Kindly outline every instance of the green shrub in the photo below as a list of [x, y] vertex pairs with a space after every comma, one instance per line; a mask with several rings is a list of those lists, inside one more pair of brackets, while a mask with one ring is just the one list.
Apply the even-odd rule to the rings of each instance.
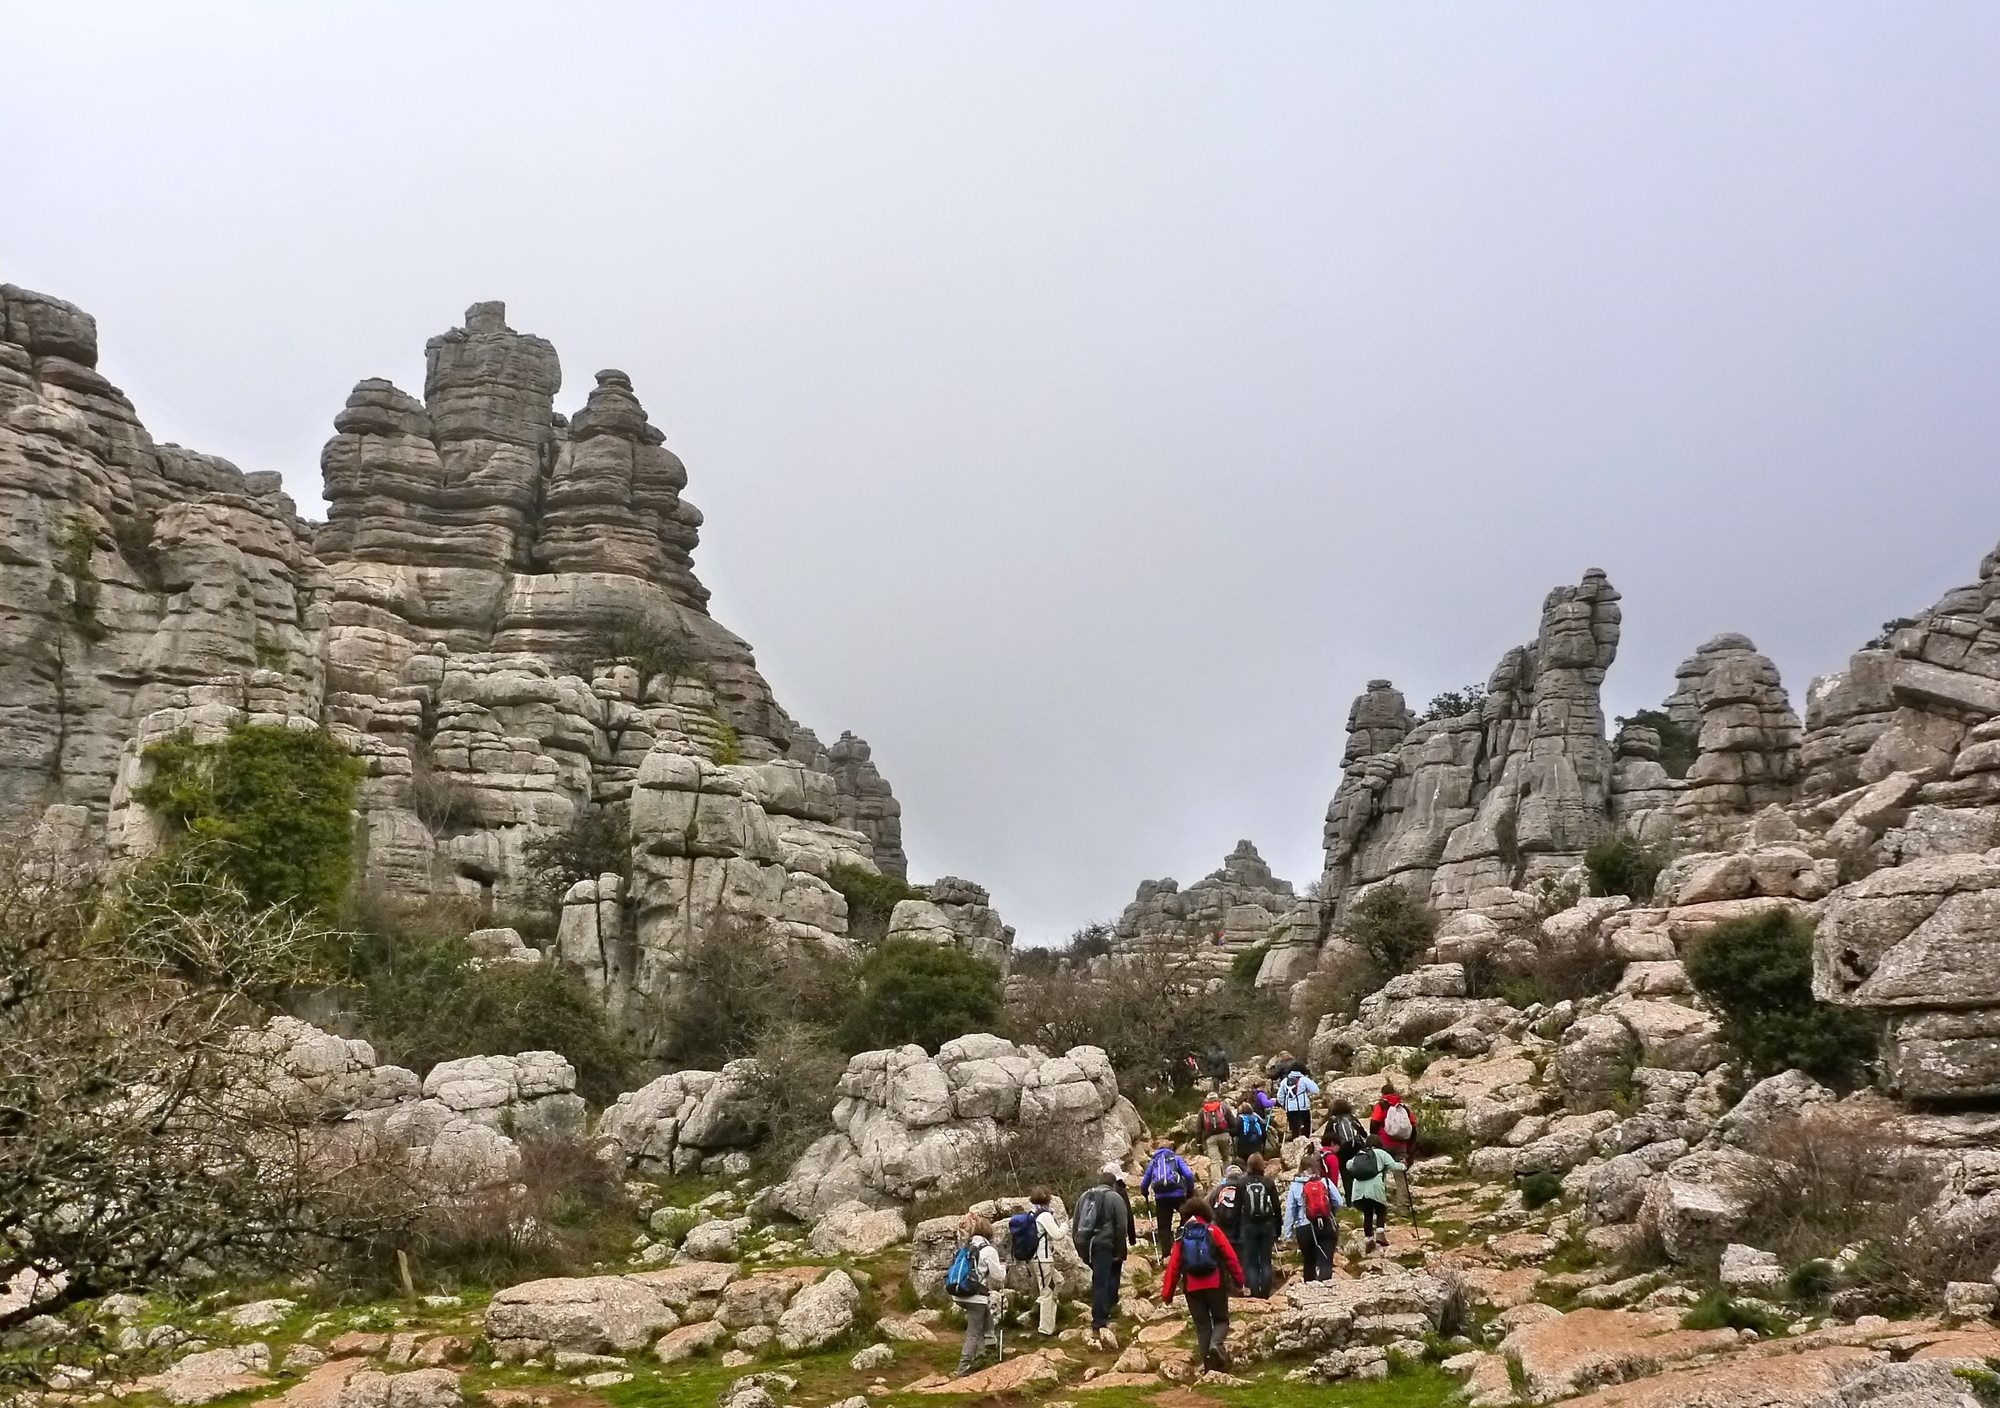
[[886, 936], [889, 919], [896, 904], [903, 900], [924, 898], [924, 890], [896, 876], [876, 872], [852, 863], [836, 863], [827, 878], [848, 902], [848, 937], [859, 945], [876, 943]]
[[708, 925], [686, 946], [664, 1011], [659, 1038], [659, 1052], [676, 1066], [713, 1069], [726, 1061], [752, 1055], [774, 1026], [792, 1022], [815, 1023], [828, 1029], [838, 1026], [855, 1001], [855, 972], [851, 960], [813, 945], [797, 943], [759, 923], [727, 920]]
[[1659, 763], [1672, 779], [1683, 779], [1699, 756], [1699, 731], [1683, 725], [1662, 710], [1641, 710], [1630, 716], [1619, 716], [1615, 723], [1621, 728], [1634, 725], [1652, 729], [1660, 738]]
[[601, 1003], [577, 975], [552, 963], [496, 963], [479, 967], [463, 937], [464, 927], [436, 911], [393, 919], [368, 914], [346, 955], [344, 982], [356, 995], [363, 1029], [384, 1061], [424, 1072], [440, 1062], [470, 1056], [552, 1050], [564, 1055], [577, 1070], [579, 1093], [595, 1104], [607, 1103], [628, 1087], [636, 1058], [624, 1038], [610, 1026]]
[[1421, 1049], [1416, 1049], [1407, 1054], [1400, 1063], [1403, 1071], [1412, 1080], [1419, 1078], [1427, 1071], [1435, 1058], [1432, 1052]]
[[1455, 690], [1446, 690], [1433, 698], [1418, 721], [1424, 723], [1460, 717], [1478, 711], [1483, 707], [1487, 695], [1486, 686], [1474, 683]]
[[136, 800], [159, 815], [167, 830], [170, 849], [199, 844], [213, 853], [211, 863], [238, 886], [253, 907], [289, 904], [324, 913], [335, 910], [353, 873], [352, 813], [363, 766], [325, 731], [239, 723], [217, 742], [199, 742], [181, 734], [150, 746], [144, 754], [154, 774], [133, 792]]
[[1815, 1001], [1812, 994], [1812, 925], [1783, 911], [1774, 910], [1718, 924], [1696, 938], [1685, 955], [1688, 974], [1698, 992], [1720, 1013], [1724, 1038], [1758, 1078], [1796, 1068], [1829, 1083], [1850, 1086], [1859, 1082], [1875, 1052], [1876, 1030], [1859, 1015]]
[[962, 949], [914, 940], [896, 940], [882, 943], [862, 964], [860, 996], [841, 1028], [841, 1042], [846, 1051], [858, 1051], [913, 1043], [933, 1052], [946, 1041], [971, 1032], [992, 1030], [1000, 1015], [1002, 991], [998, 967]]
[[1547, 1171], [1539, 1171], [1525, 1176], [1520, 1180], [1520, 1189], [1524, 1204], [1531, 1209], [1539, 1208], [1561, 1197], [1563, 1192], [1563, 1181], [1560, 1175]]
[[1832, 1262], [1822, 1258], [1810, 1258], [1793, 1267], [1785, 1280], [1785, 1292], [1788, 1299], [1795, 1302], [1807, 1304], [1819, 1302], [1831, 1294], [1837, 1284], [1838, 1274]]
[[618, 802], [580, 809], [567, 829], [543, 834], [527, 842], [523, 852], [537, 893], [552, 907], [560, 907], [563, 895], [577, 882], [607, 874], [627, 874], [630, 863], [630, 834], [628, 809], [624, 803]]
[[1352, 905], [1341, 924], [1347, 934], [1386, 975], [1404, 973], [1431, 943], [1438, 924], [1437, 916], [1427, 905], [1397, 886], [1384, 884], [1376, 887]]
[[711, 709], [708, 715], [715, 729], [716, 736], [711, 760], [719, 765], [736, 765], [742, 762], [744, 756], [738, 731], [726, 716], [718, 709]]
[[1242, 989], [1253, 989], [1270, 945], [1267, 940], [1236, 954], [1231, 963], [1230, 982], [1235, 986]]
[[1628, 833], [1620, 832], [1599, 839], [1586, 850], [1584, 862], [1591, 878], [1591, 892], [1599, 896], [1624, 895], [1639, 903], [1652, 900], [1657, 877], [1668, 861], [1665, 855], [1642, 845]]
[[1715, 1291], [1704, 1297], [1686, 1312], [1681, 1321], [1682, 1328], [1692, 1330], [1749, 1329], [1764, 1337], [1784, 1334], [1788, 1324], [1783, 1316], [1761, 1307], [1737, 1301], [1727, 1291]]
[[681, 679], [707, 681], [710, 677], [709, 667], [692, 638], [680, 629], [678, 622], [664, 615], [625, 613], [615, 617], [586, 641], [583, 654], [571, 662], [577, 674], [588, 674], [598, 663], [624, 660], [637, 671], [642, 696], [654, 680], [665, 679], [668, 694]]

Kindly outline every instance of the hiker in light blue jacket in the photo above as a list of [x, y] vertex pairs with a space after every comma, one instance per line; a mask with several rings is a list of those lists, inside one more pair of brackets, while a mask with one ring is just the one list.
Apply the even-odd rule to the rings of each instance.
[[1278, 1101], [1286, 1114], [1291, 1137], [1301, 1137], [1311, 1134], [1312, 1098], [1320, 1093], [1320, 1088], [1303, 1070], [1293, 1069], [1282, 1077], [1278, 1086]]

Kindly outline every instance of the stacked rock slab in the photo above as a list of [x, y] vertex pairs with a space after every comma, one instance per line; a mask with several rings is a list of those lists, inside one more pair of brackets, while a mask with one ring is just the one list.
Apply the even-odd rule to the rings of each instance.
[[1400, 695], [1384, 682], [1374, 682], [1351, 711], [1343, 777], [1328, 812], [1322, 892], [1340, 909], [1366, 886], [1390, 879], [1413, 890], [1444, 912], [1463, 909], [1471, 892], [1498, 886], [1517, 886], [1567, 871], [1606, 827], [1613, 766], [1599, 695], [1605, 673], [1615, 657], [1621, 617], [1618, 594], [1600, 570], [1592, 569], [1577, 586], [1558, 588], [1545, 600], [1536, 641], [1508, 652], [1493, 673], [1480, 710], [1403, 729], [1409, 715]]
[[2000, 1093], [2000, 694], [2000, 548], [1982, 561], [1978, 583], [1951, 591], [1930, 610], [1854, 656], [1846, 672], [1815, 681], [1809, 697], [1802, 792], [1815, 801], [1807, 817], [1829, 825], [1827, 836], [1853, 880], [1828, 897], [1815, 937], [1815, 991], [1820, 996], [1884, 1018], [1883, 1070], [1890, 1087], [1914, 1099], [1988, 1098]]
[[982, 886], [956, 876], [945, 876], [925, 886], [926, 898], [898, 901], [890, 915], [886, 933], [887, 940], [912, 940], [966, 949], [978, 957], [1005, 968], [1011, 954], [1016, 930], [1005, 924], [991, 904], [990, 893]]
[[1797, 789], [1802, 726], [1785, 693], [1776, 666], [1744, 635], [1729, 633], [1712, 638], [1676, 670], [1676, 689], [1664, 706], [1675, 722], [1698, 731], [1699, 755], [1687, 774], [1675, 807], [1683, 819], [1716, 814], [1745, 816], [1767, 805], [1790, 803]]
[[1182, 890], [1172, 878], [1141, 882], [1136, 897], [1121, 914], [1112, 931], [1116, 950], [1129, 953], [1152, 949], [1194, 953], [1205, 967], [1227, 972], [1237, 955], [1271, 940], [1298, 904], [1292, 884], [1275, 876], [1251, 840], [1239, 840], [1218, 869]]
[[1131, 1102], [1119, 1093], [1116, 1075], [1102, 1049], [1081, 1046], [1059, 1057], [980, 1033], [948, 1041], [933, 1058], [914, 1045], [853, 1056], [839, 1084], [833, 1131], [808, 1148], [773, 1194], [779, 1206], [798, 1219], [811, 1222], [828, 1209], [853, 1199], [876, 1207], [907, 1201], [977, 1179], [989, 1165], [990, 1155], [1018, 1130], [1051, 1132], [1095, 1160], [1124, 1160], [1144, 1128]]
[[836, 778], [836, 819], [839, 825], [867, 836], [877, 866], [883, 874], [907, 880], [908, 865], [902, 839], [901, 806], [872, 760], [872, 749], [866, 741], [845, 730], [831, 748], [825, 748], [810, 730], [795, 725], [789, 757]]

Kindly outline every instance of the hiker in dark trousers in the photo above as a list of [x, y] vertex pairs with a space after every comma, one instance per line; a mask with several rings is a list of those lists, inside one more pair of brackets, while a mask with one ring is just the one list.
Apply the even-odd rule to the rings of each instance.
[[1337, 1214], [1344, 1204], [1339, 1188], [1316, 1161], [1310, 1159], [1288, 1188], [1285, 1204], [1283, 1234], [1295, 1238], [1301, 1255], [1306, 1281], [1331, 1279], [1333, 1258], [1338, 1244]]
[[1197, 1197], [1189, 1199], [1183, 1211], [1183, 1225], [1168, 1257], [1162, 1287], [1162, 1304], [1171, 1305], [1177, 1288], [1185, 1289], [1202, 1369], [1227, 1370], [1229, 1363], [1224, 1347], [1229, 1324], [1228, 1284], [1243, 1285], [1243, 1269], [1234, 1247], [1212, 1221], [1207, 1201]]
[[1245, 1291], [1253, 1297], [1264, 1298], [1272, 1294], [1274, 1245], [1280, 1232], [1283, 1215], [1283, 1200], [1273, 1180], [1266, 1174], [1263, 1156], [1253, 1153], [1238, 1181], [1238, 1218], [1241, 1236], [1231, 1238], [1240, 1251], [1245, 1271]]
[[1251, 1156], [1263, 1154], [1269, 1131], [1268, 1118], [1260, 1111], [1252, 1100], [1245, 1099], [1236, 1113], [1235, 1122], [1236, 1150], [1237, 1162], [1246, 1162]]
[[1175, 1217], [1195, 1189], [1195, 1179], [1191, 1168], [1173, 1149], [1169, 1140], [1162, 1137], [1143, 1174], [1140, 1187], [1141, 1196], [1151, 1197], [1155, 1210], [1155, 1236], [1161, 1255], [1166, 1255], [1172, 1246]]
[[1327, 1168], [1338, 1173], [1344, 1200], [1352, 1202], [1350, 1184], [1346, 1174], [1346, 1163], [1368, 1143], [1368, 1135], [1355, 1115], [1351, 1103], [1344, 1099], [1337, 1099], [1333, 1102], [1321, 1136], [1322, 1156]]
[[1405, 1166], [1384, 1148], [1364, 1148], [1355, 1155], [1348, 1165], [1354, 1205], [1362, 1212], [1364, 1235], [1363, 1252], [1387, 1251], [1388, 1192], [1387, 1175], [1392, 1172], [1402, 1173]]
[[1285, 1111], [1291, 1137], [1301, 1137], [1311, 1134], [1311, 1100], [1320, 1092], [1317, 1084], [1301, 1070], [1294, 1069], [1283, 1076], [1278, 1083], [1278, 1101]]
[[1072, 1238], [1075, 1248], [1092, 1270], [1090, 1338], [1104, 1348], [1116, 1348], [1108, 1323], [1115, 1311], [1127, 1248], [1136, 1241], [1129, 1201], [1123, 1187], [1123, 1169], [1114, 1162], [1103, 1167], [1101, 1182], [1081, 1194], [1073, 1217]]
[[1205, 1069], [1210, 1080], [1214, 1081], [1219, 1088], [1227, 1083], [1231, 1074], [1231, 1063], [1225, 1051], [1219, 1045], [1211, 1045], [1205, 1057]]

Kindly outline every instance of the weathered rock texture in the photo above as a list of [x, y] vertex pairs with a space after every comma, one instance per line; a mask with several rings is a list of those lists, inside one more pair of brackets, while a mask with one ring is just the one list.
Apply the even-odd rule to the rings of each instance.
[[1277, 938], [1298, 902], [1291, 883], [1276, 877], [1250, 840], [1240, 840], [1218, 869], [1182, 890], [1172, 878], [1144, 881], [1114, 926], [1114, 943], [1119, 950], [1167, 949], [1197, 954], [1207, 966], [1226, 971], [1238, 954]]
[[1664, 707], [1676, 723], [1698, 730], [1700, 754], [1687, 776], [1676, 806], [1685, 815], [1720, 812], [1739, 816], [1769, 804], [1790, 802], [1797, 785], [1802, 728], [1784, 691], [1776, 666], [1743, 635], [1725, 634], [1710, 640], [1676, 671], [1677, 688]]
[[802, 1220], [813, 1221], [828, 1209], [850, 1200], [881, 1207], [974, 1180], [988, 1167], [991, 1153], [1017, 1129], [1050, 1132], [1102, 1159], [1124, 1160], [1143, 1128], [1133, 1105], [1119, 1093], [1117, 1079], [1103, 1050], [1080, 1046], [1059, 1057], [982, 1033], [947, 1042], [934, 1058], [915, 1045], [853, 1056], [839, 1084], [832, 1132], [813, 1143], [775, 1192], [779, 1207]]
[[[327, 727], [366, 762], [358, 830], [366, 884], [390, 896], [459, 895], [506, 909], [546, 904], [527, 865], [527, 845], [594, 809], [627, 804], [632, 825], [628, 862], [566, 896], [559, 948], [638, 1026], [693, 936], [728, 922], [762, 924], [804, 941], [844, 943], [846, 905], [825, 877], [840, 862], [905, 873], [899, 806], [862, 740], [846, 734], [828, 750], [775, 702], [747, 644], [713, 619], [691, 561], [703, 518], [683, 496], [688, 476], [619, 370], [602, 371], [573, 418], [554, 410], [562, 369], [550, 343], [508, 327], [501, 303], [474, 304], [462, 325], [429, 341], [422, 399], [377, 378], [355, 385], [321, 457], [330, 518], [317, 528], [299, 519], [273, 473], [245, 474], [223, 461], [151, 442], [130, 403], [98, 373], [95, 323], [68, 303], [0, 285], [0, 813], [57, 823], [128, 855], [155, 844], [153, 820], [131, 801], [150, 743], [183, 730], [210, 737], [241, 721]], [[984, 916], [956, 919], [1002, 956], [1011, 937], [980, 891]]]
[[1410, 888], [1443, 911], [1463, 909], [1474, 890], [1520, 885], [1567, 871], [1607, 827], [1614, 755], [1605, 735], [1599, 688], [1616, 652], [1621, 616], [1618, 594], [1601, 571], [1591, 570], [1576, 587], [1557, 588], [1545, 601], [1536, 640], [1507, 652], [1489, 678], [1487, 698], [1475, 713], [1413, 725], [1401, 695], [1384, 681], [1373, 681], [1350, 713], [1343, 777], [1327, 815], [1322, 893], [1338, 910], [1361, 889], [1386, 879]]

